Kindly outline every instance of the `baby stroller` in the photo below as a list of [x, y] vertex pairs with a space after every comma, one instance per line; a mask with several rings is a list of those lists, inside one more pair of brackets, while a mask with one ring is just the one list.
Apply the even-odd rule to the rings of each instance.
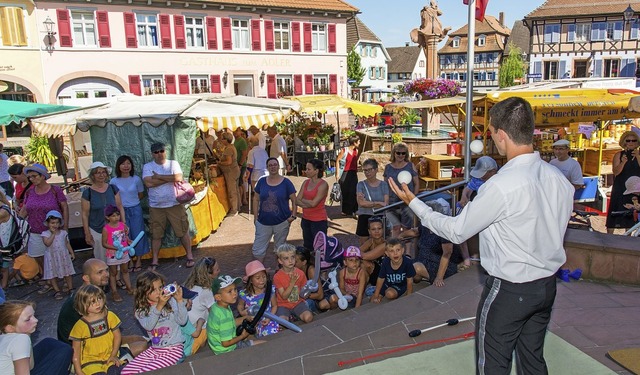
[[[316, 279], [320, 278], [322, 282], [322, 286], [325, 293], [329, 295], [334, 294], [338, 297], [338, 306], [343, 310], [347, 308], [348, 300], [342, 295], [337, 282], [337, 273], [343, 263], [344, 253], [343, 247], [339, 240], [335, 237], [327, 236], [322, 232], [318, 232], [315, 237], [313, 245], [315, 253], [316, 265], [320, 272], [316, 272]], [[318, 280], [311, 280], [309, 283], [314, 284], [317, 289], [317, 284]]]
[[5, 220], [0, 223], [0, 255], [3, 261], [11, 261], [22, 253], [27, 247], [29, 236], [29, 226], [26, 220], [20, 218], [6, 205], [0, 207], [0, 220]]

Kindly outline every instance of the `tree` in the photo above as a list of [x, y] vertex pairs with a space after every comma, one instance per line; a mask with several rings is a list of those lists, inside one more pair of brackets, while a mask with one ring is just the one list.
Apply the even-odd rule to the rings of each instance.
[[522, 50], [510, 42], [509, 45], [509, 54], [506, 59], [504, 59], [500, 67], [499, 78], [499, 87], [501, 88], [513, 86], [516, 84], [516, 80], [525, 77], [525, 64], [522, 57]]
[[366, 73], [366, 69], [361, 66], [361, 59], [359, 55], [355, 50], [355, 48], [352, 48], [347, 57], [347, 79], [356, 81], [351, 84], [353, 88], [359, 86], [363, 79]]

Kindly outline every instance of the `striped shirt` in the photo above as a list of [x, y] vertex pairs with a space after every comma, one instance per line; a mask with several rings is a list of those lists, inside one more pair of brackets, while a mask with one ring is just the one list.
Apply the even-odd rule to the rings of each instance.
[[208, 343], [213, 352], [217, 355], [235, 350], [236, 344], [226, 347], [222, 346], [222, 342], [230, 340], [234, 338], [236, 329], [234, 316], [229, 306], [223, 308], [216, 303], [211, 306], [211, 308], [207, 323], [207, 331]]

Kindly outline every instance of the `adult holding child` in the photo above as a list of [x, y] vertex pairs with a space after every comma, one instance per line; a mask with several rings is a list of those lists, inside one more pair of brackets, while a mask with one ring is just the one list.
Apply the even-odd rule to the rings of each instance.
[[[44, 255], [46, 248], [41, 235], [44, 231], [48, 229], [45, 223], [47, 213], [53, 210], [60, 212], [63, 218], [63, 229], [68, 231], [68, 208], [67, 199], [60, 187], [48, 184], [47, 180], [51, 177], [45, 166], [38, 164], [34, 164], [24, 168], [24, 172], [31, 183], [33, 187], [28, 189], [24, 196], [24, 203], [20, 212], [21, 217], [25, 217], [30, 227], [30, 234], [28, 244], [28, 254], [37, 261], [40, 268], [43, 269], [44, 265]], [[47, 283], [37, 292], [44, 295], [51, 290], [52, 286]]]
[[254, 259], [264, 262], [267, 248], [272, 237], [276, 248], [284, 244], [289, 233], [290, 225], [296, 218], [295, 213], [297, 212], [296, 191], [292, 182], [287, 178], [279, 174], [280, 165], [276, 158], [268, 158], [266, 164], [269, 175], [258, 180], [255, 187], [255, 194], [253, 198], [253, 209], [255, 229], [255, 237], [252, 249]]
[[109, 180], [112, 170], [101, 162], [97, 161], [91, 164], [88, 170], [89, 178], [93, 184], [82, 192], [81, 203], [82, 220], [86, 243], [93, 247], [93, 253], [94, 257], [107, 262], [106, 251], [102, 244], [102, 234], [105, 224], [105, 218], [104, 211], [107, 205], [112, 205], [116, 207], [120, 213], [121, 220], [125, 221], [126, 217], [120, 196], [119, 189], [113, 185], [109, 185]]
[[373, 209], [383, 207], [389, 204], [389, 188], [387, 182], [377, 178], [377, 174], [379, 165], [377, 161], [371, 158], [365, 160], [362, 164], [362, 169], [366, 179], [358, 182], [356, 187], [358, 208], [357, 212], [358, 218], [356, 233], [360, 238], [361, 245], [366, 241], [369, 236], [369, 220], [373, 215]]
[[625, 183], [629, 177], [636, 176], [640, 176], [640, 162], [639, 135], [632, 131], [626, 131], [621, 135], [619, 144], [622, 149], [614, 155], [612, 169], [615, 176], [611, 191], [609, 207], [606, 223], [608, 233], [613, 234], [615, 228], [620, 228], [627, 229], [632, 227], [635, 223], [632, 216], [624, 216], [612, 214], [613, 212], [626, 210], [624, 206], [623, 197], [625, 189]]
[[303, 183], [296, 200], [298, 206], [302, 207], [303, 215], [301, 223], [303, 238], [303, 244], [306, 249], [313, 250], [313, 242], [315, 237], [318, 232], [322, 232], [327, 233], [328, 225], [328, 217], [325, 206], [326, 199], [329, 189], [327, 182], [322, 179], [324, 171], [324, 163], [318, 159], [311, 159], [306, 165], [306, 171], [307, 179]]
[[[415, 194], [419, 193], [419, 177], [414, 165], [409, 159], [409, 153], [407, 144], [403, 142], [396, 142], [392, 148], [390, 158], [390, 163], [385, 166], [383, 176], [386, 182], [392, 178], [394, 182], [399, 185], [398, 176], [401, 172], [405, 171], [410, 173], [412, 178], [407, 187]], [[386, 218], [392, 229], [392, 237], [397, 237], [400, 233], [402, 228], [412, 228], [414, 224], [414, 215], [409, 208], [404, 206], [392, 209], [386, 211]], [[389, 199], [389, 203], [392, 204], [400, 201], [400, 198], [392, 191], [390, 191]]]
[[519, 367], [526, 366], [528, 373], [548, 373], [542, 349], [556, 294], [555, 273], [566, 260], [563, 242], [568, 220], [572, 212], [574, 188], [560, 171], [543, 160], [533, 148], [534, 114], [530, 104], [522, 98], [511, 97], [494, 105], [489, 112], [489, 131], [499, 153], [506, 156], [508, 161], [495, 176], [488, 180], [475, 197], [458, 216], [452, 217], [435, 212], [423, 202], [404, 184], [400, 188], [393, 180], [389, 180], [390, 187], [418, 216], [422, 224], [438, 235], [458, 244], [480, 232], [481, 264], [489, 275], [477, 309], [476, 340], [476, 369], [478, 373], [503, 374], [511, 371], [514, 349]]

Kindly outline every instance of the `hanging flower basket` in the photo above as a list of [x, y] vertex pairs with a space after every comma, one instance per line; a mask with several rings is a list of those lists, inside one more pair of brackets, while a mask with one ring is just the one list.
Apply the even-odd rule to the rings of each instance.
[[436, 99], [456, 96], [461, 92], [461, 88], [459, 82], [446, 79], [417, 78], [404, 84], [404, 92], [410, 94], [419, 94], [423, 100], [432, 99]]

